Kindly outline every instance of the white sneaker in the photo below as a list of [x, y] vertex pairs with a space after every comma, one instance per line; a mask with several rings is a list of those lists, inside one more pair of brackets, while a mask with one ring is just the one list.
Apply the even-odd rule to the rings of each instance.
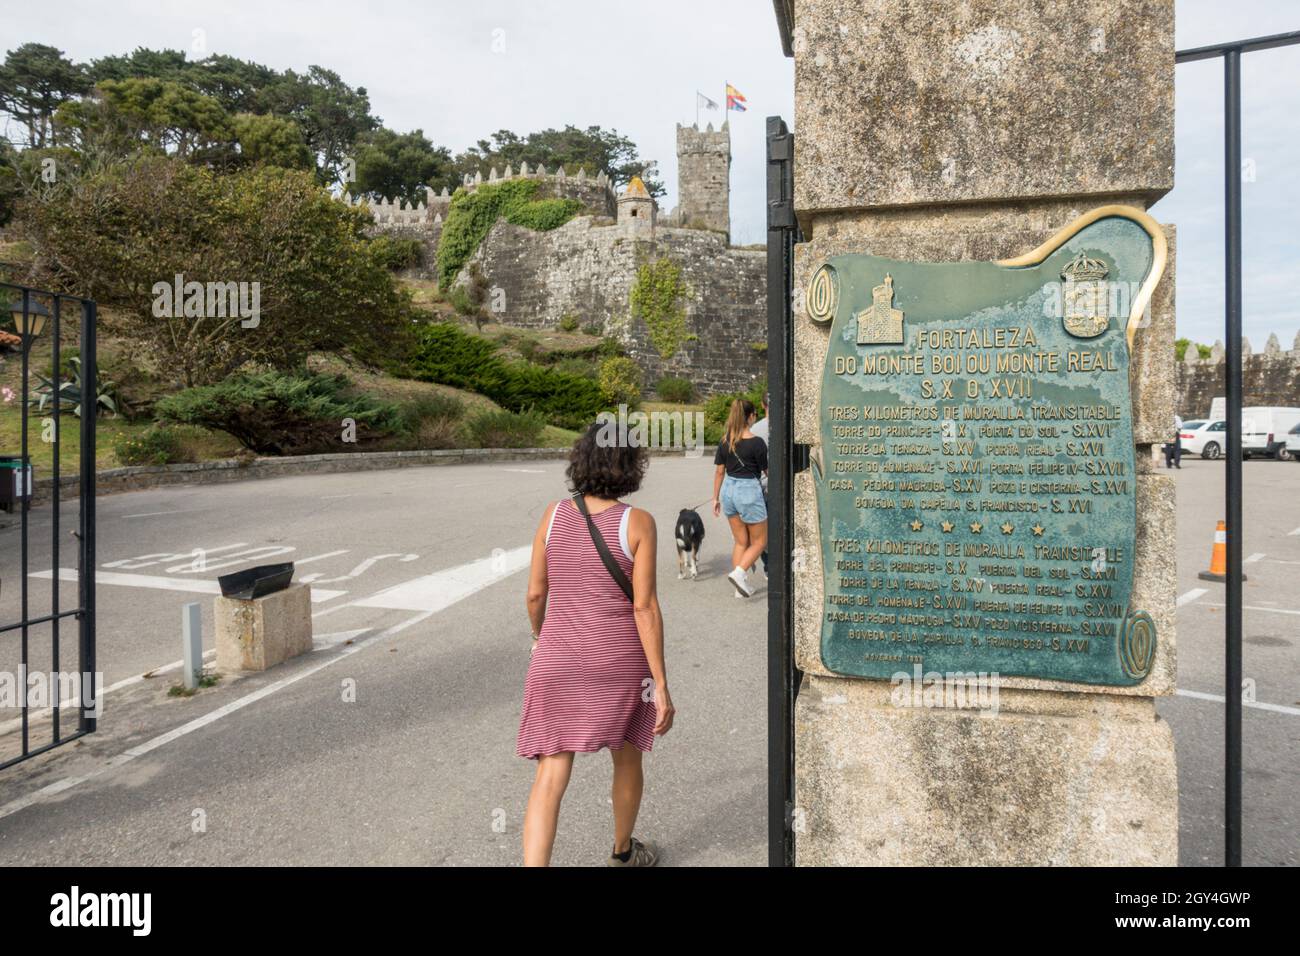
[[746, 597], [750, 597], [754, 592], [753, 588], [748, 583], [744, 569], [738, 566], [728, 575], [728, 578], [741, 596]]

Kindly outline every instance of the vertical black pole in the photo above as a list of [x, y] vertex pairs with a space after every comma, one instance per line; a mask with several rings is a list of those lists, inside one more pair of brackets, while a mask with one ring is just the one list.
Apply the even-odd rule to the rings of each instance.
[[29, 715], [27, 685], [29, 658], [28, 529], [30, 498], [28, 494], [28, 471], [30, 467], [28, 426], [29, 376], [29, 351], [32, 341], [31, 330], [34, 324], [30, 291], [24, 288], [22, 295], [23, 327], [20, 333], [22, 354], [20, 398], [21, 433], [20, 472], [18, 478], [18, 492], [20, 496], [20, 585], [22, 626], [21, 631], [21, 724], [21, 744], [23, 756], [29, 752]]
[[1241, 425], [1242, 421], [1242, 378], [1241, 355], [1242, 329], [1240, 49], [1228, 49], [1225, 54], [1225, 232], [1226, 300], [1225, 330], [1226, 342], [1227, 454], [1225, 495], [1227, 538], [1225, 709], [1225, 866], [1241, 866], [1242, 751], [1242, 592], [1241, 575], [1243, 550]]
[[93, 301], [83, 301], [80, 334], [80, 353], [82, 372], [79, 478], [80, 506], [80, 545], [78, 582], [80, 614], [79, 623], [79, 645], [82, 679], [79, 730], [88, 734], [96, 729], [95, 710], [87, 707], [92, 702], [96, 709], [99, 703], [95, 683], [95, 465], [96, 453], [95, 432], [97, 408], [96, 305]]
[[769, 474], [768, 683], [768, 833], [770, 866], [792, 866], [795, 860], [791, 816], [793, 812], [793, 728], [792, 581], [790, 556], [792, 537], [792, 460], [791, 431], [792, 333], [791, 324], [792, 260], [795, 223], [793, 208], [793, 140], [782, 118], [767, 117], [767, 257], [768, 379], [770, 427]]
[[[60, 457], [61, 449], [59, 432], [61, 395], [57, 390], [61, 381], [61, 297], [56, 295], [53, 301], [52, 330], [52, 369], [56, 392], [53, 405], [53, 430], [51, 479], [52, 573], [51, 590], [52, 674], [60, 674], [59, 620], [60, 572], [60, 525], [59, 521], [60, 503]], [[57, 743], [61, 739], [59, 681], [55, 679], [52, 683], [52, 719], [53, 741]]]

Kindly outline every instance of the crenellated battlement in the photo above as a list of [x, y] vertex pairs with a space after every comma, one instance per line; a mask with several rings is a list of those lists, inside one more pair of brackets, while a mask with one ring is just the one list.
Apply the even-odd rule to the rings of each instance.
[[[1270, 335], [1262, 351], [1255, 352], [1249, 340], [1243, 337], [1241, 344], [1243, 395], [1243, 405], [1300, 407], [1300, 333], [1297, 334], [1290, 350], [1283, 349], [1276, 334]], [[1182, 361], [1176, 371], [1177, 386], [1176, 410], [1185, 420], [1208, 415], [1213, 398], [1225, 395], [1226, 349], [1221, 341], [1215, 341], [1207, 358], [1201, 358], [1194, 344], [1189, 345]]]

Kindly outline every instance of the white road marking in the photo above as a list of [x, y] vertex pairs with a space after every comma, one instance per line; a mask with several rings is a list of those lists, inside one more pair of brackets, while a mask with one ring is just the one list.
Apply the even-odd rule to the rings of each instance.
[[542, 469], [518, 468], [503, 468], [502, 471], [516, 473], [539, 474], [545, 474], [546, 472]]
[[[314, 665], [239, 698], [211, 712], [116, 755], [97, 768], [86, 773], [62, 779], [0, 806], [0, 820], [40, 801], [44, 798], [61, 793], [217, 721], [222, 718], [308, 677], [374, 643], [379, 642], [431, 617], [437, 610], [428, 609], [371, 636], [342, 646], [338, 653]], [[516, 571], [527, 565], [532, 546], [524, 546], [499, 557], [490, 557], [397, 586], [398, 589], [439, 578], [449, 589], [454, 588], [456, 596], [442, 595], [437, 609], [443, 609], [514, 572], [500, 570], [512, 566]], [[487, 574], [481, 566], [487, 564]]]
[[1288, 536], [1300, 536], [1300, 527], [1298, 527], [1292, 531], [1288, 533]]
[[1181, 607], [1196, 600], [1208, 592], [1206, 588], [1195, 588], [1179, 596], [1176, 601], [1176, 606]]
[[187, 735], [320, 671], [373, 643], [395, 634], [431, 616], [433, 612], [424, 612], [376, 634], [371, 638], [343, 647], [339, 653], [319, 663], [252, 692], [210, 712], [115, 756], [99, 767], [86, 773], [62, 779], [0, 806], [0, 820], [38, 802], [45, 797], [56, 795]]
[[1255, 563], [1265, 558], [1265, 553], [1254, 553], [1243, 560], [1243, 564]]
[[[1254, 605], [1242, 605], [1243, 610], [1251, 610], [1300, 616], [1300, 610], [1293, 610], [1271, 607], [1266, 607]], [[1215, 603], [1209, 603], [1204, 606], [1223, 608], [1227, 604]]]
[[331, 583], [345, 581], [357, 577], [381, 560], [388, 558], [397, 558], [404, 564], [418, 559], [420, 555], [409, 553], [389, 553], [373, 556], [364, 560], [346, 574], [330, 578], [325, 578], [318, 574], [309, 575], [300, 579], [305, 583], [310, 583], [318, 580], [322, 583]]
[[205, 555], [247, 546], [243, 541], [239, 543], [211, 548], [199, 548], [193, 549], [189, 552], [164, 552], [147, 554], [102, 564], [103, 568], [117, 568], [132, 570], [183, 557], [194, 557], [194, 551], [202, 551]]
[[339, 644], [343, 644], [373, 630], [373, 628], [362, 628], [347, 631], [335, 632], [313, 636], [313, 650], [322, 650]]
[[324, 496], [321, 497], [321, 500], [329, 500], [342, 499], [352, 497], [355, 493], [347, 493], [349, 494], [344, 494]]
[[170, 511], [164, 511], [145, 513], [140, 513], [123, 515], [124, 518], [137, 518], [175, 514], [188, 513], [188, 510], [174, 510]]
[[[1243, 701], [1243, 707], [1258, 709], [1295, 716], [1300, 716], [1300, 708], [1260, 702]], [[1226, 704], [1225, 696], [1187, 690], [1179, 688], [1175, 693], [1180, 696]]]
[[411, 580], [383, 590], [373, 595], [353, 602], [354, 606], [415, 610], [435, 612], [459, 601], [469, 595], [509, 576], [529, 565], [531, 560], [531, 545], [529, 545]]
[[[136, 684], [171, 671], [180, 669], [183, 665], [183, 660], [178, 660], [143, 673], [120, 680], [99, 691], [99, 698], [101, 702], [108, 693]], [[4, 722], [0, 722], [0, 735], [15, 729], [21, 725], [22, 718], [18, 717]], [[75, 695], [67, 700], [60, 700], [60, 710], [80, 708], [80, 695]], [[40, 710], [29, 710], [29, 720], [52, 713], [53, 707], [47, 707]], [[216, 651], [213, 649], [205, 652], [203, 656], [205, 660], [215, 657]]]
[[[296, 550], [295, 546], [264, 545], [255, 547], [233, 554], [224, 556], [222, 560], [214, 563], [208, 560], [208, 555], [212, 552], [206, 552], [201, 555], [191, 555], [191, 560], [164, 569], [168, 573], [198, 573], [266, 559], [283, 555]], [[196, 558], [199, 566], [195, 568]]]
[[349, 549], [343, 549], [324, 553], [301, 559], [295, 559], [295, 566], [301, 566], [301, 565], [349, 553]]
[[[95, 583], [207, 594], [220, 594], [220, 586], [216, 580], [182, 579], [162, 576], [96, 571]], [[313, 589], [311, 596], [312, 603], [326, 602], [349, 592], [345, 590]], [[60, 581], [78, 582], [77, 570], [72, 568], [61, 568], [59, 573]], [[31, 578], [49, 579], [53, 576], [51, 570], [30, 573]]]

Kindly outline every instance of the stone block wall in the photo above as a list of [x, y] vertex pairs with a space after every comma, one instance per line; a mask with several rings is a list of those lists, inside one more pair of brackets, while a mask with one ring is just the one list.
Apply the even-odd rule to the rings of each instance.
[[[1300, 332], [1289, 351], [1283, 350], [1276, 335], [1270, 335], [1263, 352], [1254, 353], [1248, 340], [1243, 340], [1242, 357], [1243, 406], [1300, 406]], [[1224, 347], [1216, 342], [1209, 357], [1202, 359], [1194, 346], [1190, 346], [1176, 371], [1176, 410], [1185, 421], [1209, 415], [1213, 398], [1224, 396], [1226, 388]]]
[[[551, 232], [537, 232], [499, 221], [469, 262], [477, 264], [492, 286], [501, 290], [504, 310], [493, 317], [506, 325], [527, 328], [556, 328], [567, 315], [620, 339], [643, 370], [648, 388], [666, 374], [689, 379], [702, 394], [745, 388], [766, 372], [766, 252], [731, 248], [721, 234], [699, 230], [658, 227], [647, 234], [601, 219], [583, 216]], [[630, 314], [629, 298], [640, 264], [663, 255], [680, 265], [687, 290], [686, 306], [688, 331], [696, 337], [666, 361], [649, 344], [648, 329]]]

